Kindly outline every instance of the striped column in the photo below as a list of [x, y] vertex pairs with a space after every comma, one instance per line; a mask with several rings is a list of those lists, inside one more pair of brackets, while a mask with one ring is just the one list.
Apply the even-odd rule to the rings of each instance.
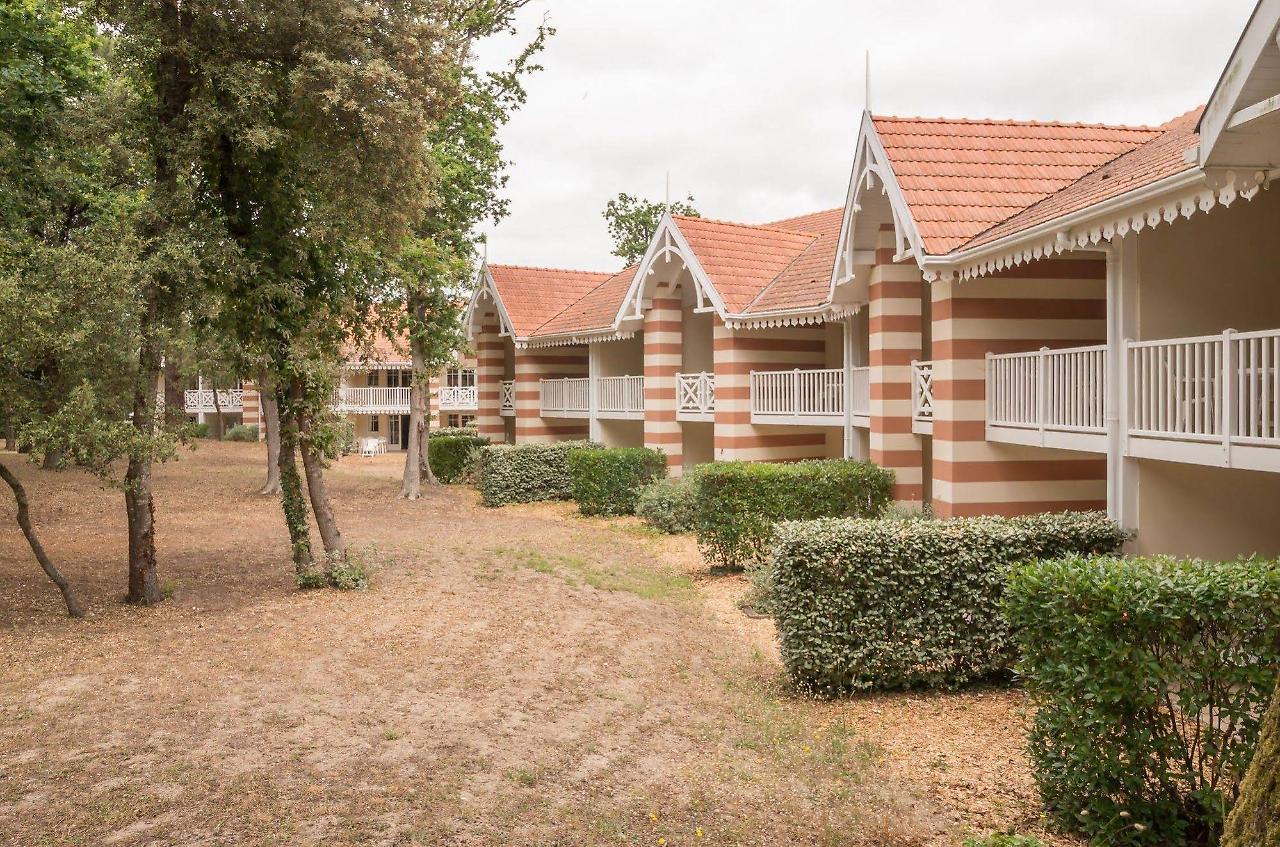
[[242, 423], [246, 426], [258, 426], [259, 440], [266, 439], [266, 422], [262, 412], [260, 391], [254, 383], [245, 380], [243, 384]]
[[1024, 352], [1046, 347], [1088, 346], [1106, 341], [1105, 260], [1085, 255], [1042, 260], [976, 280], [934, 283], [932, 293], [934, 385], [933, 472], [933, 500], [936, 513], [943, 517], [983, 514], [1014, 514], [1071, 509], [1104, 509], [1106, 505], [1106, 457], [1093, 454], [986, 442], [985, 353]]
[[922, 300], [925, 290], [920, 270], [913, 262], [893, 264], [893, 247], [881, 246], [877, 251], [877, 264], [870, 270], [868, 318], [871, 405], [869, 444], [871, 461], [896, 473], [894, 500], [904, 504], [920, 504], [924, 496], [922, 439], [912, 433], [912, 361], [922, 358]]
[[494, 443], [502, 443], [505, 439], [505, 428], [501, 413], [501, 384], [504, 373], [505, 342], [500, 333], [500, 327], [496, 313], [489, 311], [480, 316], [480, 326], [474, 333], [474, 344], [476, 351], [476, 376], [478, 403], [476, 422], [478, 434], [489, 439]]
[[824, 429], [799, 426], [758, 426], [751, 423], [750, 372], [802, 368], [823, 368], [825, 361], [825, 341], [822, 327], [798, 327], [757, 330], [730, 330], [716, 317], [713, 327], [713, 345], [716, 401], [714, 432], [714, 456], [717, 461], [792, 461], [826, 455], [826, 433]]
[[514, 356], [515, 408], [515, 443], [535, 443], [588, 438], [589, 422], [586, 418], [542, 418], [541, 413], [541, 394], [540, 381], [545, 378], [586, 377], [588, 373], [588, 354], [584, 345], [527, 349], [516, 349]]
[[669, 473], [674, 476], [681, 475], [683, 466], [682, 428], [676, 417], [676, 377], [683, 360], [682, 331], [682, 303], [678, 290], [672, 290], [667, 282], [660, 282], [643, 321], [644, 433], [644, 447], [661, 450], [666, 454]]

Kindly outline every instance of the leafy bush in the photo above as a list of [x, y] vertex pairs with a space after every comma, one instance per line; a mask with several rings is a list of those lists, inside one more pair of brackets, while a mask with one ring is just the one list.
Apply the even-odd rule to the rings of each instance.
[[645, 519], [647, 523], [663, 533], [673, 534], [693, 531], [695, 522], [695, 501], [698, 470], [690, 470], [681, 478], [656, 481], [641, 489], [637, 497], [635, 513]]
[[452, 435], [438, 436], [433, 433], [428, 440], [428, 458], [431, 468], [438, 480], [444, 483], [460, 482], [472, 454], [490, 443], [488, 439], [476, 436], [460, 435]]
[[470, 437], [475, 438], [479, 437], [478, 430], [475, 426], [467, 426], [465, 427], [442, 427], [430, 431], [428, 435], [429, 439], [451, 437]]
[[641, 489], [655, 480], [663, 478], [667, 472], [666, 457], [663, 451], [640, 447], [574, 451], [568, 457], [568, 465], [572, 480], [572, 494], [582, 515], [619, 515], [634, 514], [638, 495]]
[[794, 682], [805, 690], [828, 696], [854, 691], [916, 687], [952, 687], [1009, 671], [1015, 658], [1012, 637], [1000, 607], [1009, 568], [1021, 562], [1076, 553], [1116, 552], [1125, 534], [1102, 513], [1059, 513], [1010, 518], [987, 517], [923, 521], [836, 519], [782, 523], [777, 530], [771, 603], [780, 634], [783, 663]]
[[1002, 833], [995, 833], [984, 838], [970, 838], [965, 840], [962, 847], [1046, 847], [1042, 841], [1034, 837]]
[[1011, 574], [1004, 607], [1022, 653], [1018, 668], [1038, 708], [1028, 746], [1043, 800], [1061, 824], [1106, 844], [1217, 844], [1226, 809], [1235, 799], [1257, 741], [1260, 718], [1269, 701], [1280, 664], [1280, 564], [1253, 559], [1226, 563], [1096, 557], [1025, 564]]
[[695, 495], [695, 527], [699, 545], [708, 564], [739, 568], [768, 561], [775, 522], [793, 519], [800, 520], [824, 517], [875, 517], [888, 505], [894, 479], [893, 473], [866, 462], [846, 460], [823, 460], [784, 464], [732, 462], [710, 464], [701, 469]]
[[209, 437], [210, 425], [208, 422], [191, 424], [191, 430], [190, 428], [191, 437], [196, 438], [204, 439]]
[[513, 503], [572, 499], [572, 479], [568, 466], [568, 456], [578, 449], [601, 449], [600, 445], [587, 441], [562, 441], [562, 442], [509, 445], [492, 445], [481, 448], [478, 468], [479, 484], [482, 504], [492, 507]]
[[257, 442], [259, 439], [259, 428], [255, 425], [249, 425], [237, 424], [226, 431], [222, 440], [237, 442]]

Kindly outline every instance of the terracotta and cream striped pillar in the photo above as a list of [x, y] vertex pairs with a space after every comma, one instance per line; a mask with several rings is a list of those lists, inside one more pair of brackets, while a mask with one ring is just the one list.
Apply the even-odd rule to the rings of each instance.
[[505, 439], [505, 428], [501, 413], [501, 384], [503, 380], [505, 344], [500, 334], [500, 327], [496, 313], [490, 310], [480, 316], [480, 325], [473, 335], [476, 357], [477, 412], [476, 423], [478, 434], [489, 439], [494, 443], [502, 443]]
[[921, 504], [924, 496], [922, 439], [912, 432], [912, 361], [922, 359], [922, 297], [926, 292], [920, 270], [914, 263], [892, 263], [893, 247], [881, 247], [877, 252], [877, 263], [870, 271], [868, 319], [871, 406], [869, 442], [871, 462], [896, 472], [894, 500], [904, 504]]
[[682, 304], [679, 289], [673, 290], [667, 282], [661, 282], [658, 287], [643, 322], [644, 428], [644, 446], [662, 451], [666, 454], [669, 474], [679, 476], [683, 468], [683, 443], [681, 426], [677, 419], [676, 375], [680, 370], [683, 359], [682, 336]]
[[589, 426], [588, 418], [542, 418], [541, 413], [541, 380], [545, 378], [586, 377], [588, 373], [588, 354], [585, 345], [516, 349], [514, 354], [515, 426], [515, 443], [535, 443], [587, 438]]
[[258, 426], [259, 440], [264, 440], [266, 436], [266, 424], [261, 405], [261, 396], [256, 384], [245, 380], [242, 386], [243, 390], [242, 409], [242, 423], [246, 426]]

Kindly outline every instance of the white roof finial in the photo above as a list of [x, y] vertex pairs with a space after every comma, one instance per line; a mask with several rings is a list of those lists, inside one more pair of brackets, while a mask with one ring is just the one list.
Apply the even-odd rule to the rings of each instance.
[[868, 48], [864, 54], [864, 109], [869, 112], [871, 109], [871, 81], [870, 58], [870, 51]]

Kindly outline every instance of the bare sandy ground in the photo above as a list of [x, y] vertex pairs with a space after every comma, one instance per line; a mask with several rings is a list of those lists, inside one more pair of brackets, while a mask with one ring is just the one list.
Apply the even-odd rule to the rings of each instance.
[[161, 576], [172, 599], [154, 610], [121, 605], [125, 577], [122, 497], [82, 476], [23, 470], [46, 543], [91, 610], [88, 621], [68, 621], [12, 522], [12, 502], [0, 502], [0, 843], [17, 845], [408, 844], [506, 845], [583, 844], [957, 844], [969, 833], [1012, 828], [1041, 835], [1037, 800], [1022, 752], [1022, 696], [1008, 689], [948, 695], [891, 695], [820, 704], [792, 695], [781, 674], [770, 621], [747, 618], [735, 606], [744, 581], [706, 576], [690, 539], [656, 537], [635, 521], [583, 520], [568, 503], [483, 510], [467, 488], [446, 487], [413, 504], [397, 500], [398, 456], [346, 460], [331, 470], [341, 528], [374, 573], [368, 592], [295, 591], [278, 502], [255, 494], [264, 458], [258, 445], [205, 444], [157, 471]]

